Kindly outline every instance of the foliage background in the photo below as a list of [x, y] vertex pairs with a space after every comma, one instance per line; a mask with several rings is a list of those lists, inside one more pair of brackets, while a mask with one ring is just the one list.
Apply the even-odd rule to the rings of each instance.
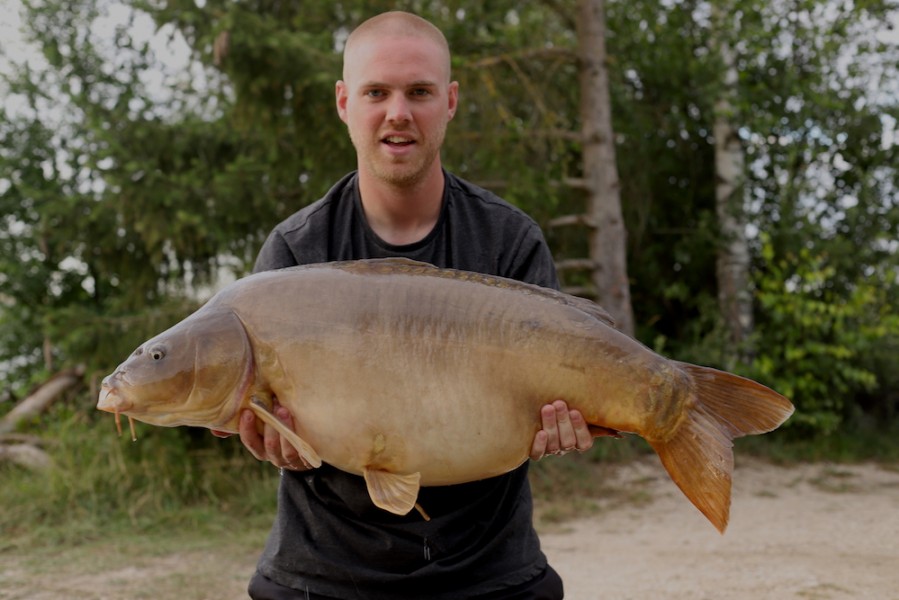
[[[575, 0], [533, 2], [444, 0], [304, 2], [206, 0], [30, 0], [24, 3], [25, 34], [43, 58], [17, 64], [4, 75], [0, 135], [0, 413], [6, 412], [49, 374], [68, 365], [86, 364], [85, 387], [31, 428], [59, 441], [53, 456], [65, 456], [84, 443], [85, 461], [127, 464], [105, 510], [128, 511], [126, 498], [149, 485], [162, 491], [148, 503], [203, 502], [233, 493], [189, 466], [216, 461], [249, 462], [206, 434], [146, 431], [130, 451], [101, 442], [94, 406], [96, 382], [142, 341], [188, 314], [223, 281], [246, 274], [264, 237], [279, 220], [319, 197], [355, 164], [350, 142], [333, 108], [333, 86], [340, 73], [340, 46], [351, 28], [375, 13], [394, 8], [416, 11], [446, 31], [463, 102], [449, 133], [443, 160], [449, 169], [502, 195], [540, 220], [558, 260], [586, 255], [586, 230], [548, 226], [552, 218], [584, 211], [580, 191], [565, 183], [580, 176]], [[896, 123], [899, 116], [899, 53], [888, 23], [896, 23], [896, 2], [726, 0], [727, 31], [714, 31], [708, 1], [614, 1], [607, 2], [614, 124], [628, 238], [629, 269], [638, 339], [671, 357], [740, 371], [786, 393], [799, 408], [784, 435], [825, 441], [836, 432], [895, 428], [898, 410], [899, 278]], [[711, 39], [726, 34], [736, 51], [739, 75], [736, 119], [747, 155], [756, 320], [751, 364], [732, 364], [716, 302], [713, 111], [724, 73]], [[57, 483], [36, 484], [61, 506], [79, 505], [84, 515], [104, 509], [74, 480]], [[164, 481], [152, 480], [146, 452], [164, 467]], [[586, 274], [565, 271], [567, 284], [584, 283]]]

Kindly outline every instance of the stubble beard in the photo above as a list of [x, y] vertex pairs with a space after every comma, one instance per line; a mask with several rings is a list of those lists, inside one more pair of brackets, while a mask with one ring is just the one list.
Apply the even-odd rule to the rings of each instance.
[[422, 146], [410, 157], [403, 157], [393, 158], [384, 156], [380, 151], [380, 140], [375, 140], [375, 145], [369, 153], [360, 151], [363, 143], [351, 134], [351, 139], [362, 162], [376, 179], [393, 186], [403, 188], [412, 187], [425, 179], [434, 163], [439, 157], [440, 151], [445, 134], [445, 126], [436, 131], [430, 142], [418, 142]]

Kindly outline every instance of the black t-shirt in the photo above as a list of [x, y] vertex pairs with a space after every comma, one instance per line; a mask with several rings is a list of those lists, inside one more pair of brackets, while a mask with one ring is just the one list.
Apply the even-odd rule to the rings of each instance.
[[[537, 576], [547, 565], [532, 524], [532, 502], [526, 464], [505, 475], [462, 485], [421, 488], [419, 501], [432, 519], [426, 522], [416, 510], [401, 518], [373, 506], [363, 478], [325, 465], [311, 472], [282, 472], [277, 516], [257, 568], [262, 575], [284, 586], [337, 598], [395, 599], [400, 598], [457, 598], [472, 597], [519, 585]], [[421, 241], [400, 247], [385, 243], [370, 228], [364, 217], [355, 172], [345, 176], [320, 200], [290, 216], [273, 230], [258, 255], [254, 272], [328, 261], [389, 257], [404, 257], [446, 267], [497, 275], [558, 289], [558, 282], [552, 258], [538, 225], [526, 214], [491, 193], [446, 172], [442, 210], [435, 228]], [[427, 416], [423, 414], [422, 427], [427, 427]]]

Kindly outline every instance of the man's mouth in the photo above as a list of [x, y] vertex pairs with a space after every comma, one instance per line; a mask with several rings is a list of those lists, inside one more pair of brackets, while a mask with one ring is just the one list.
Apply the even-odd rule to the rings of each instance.
[[415, 144], [415, 140], [402, 136], [398, 136], [394, 135], [392, 136], [388, 136], [382, 139], [382, 142], [390, 146], [397, 147], [402, 147], [409, 146]]

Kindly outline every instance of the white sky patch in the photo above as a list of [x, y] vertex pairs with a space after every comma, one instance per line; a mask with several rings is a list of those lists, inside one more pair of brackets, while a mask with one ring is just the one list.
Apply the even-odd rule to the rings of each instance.
[[[146, 110], [153, 110], [153, 116], [164, 118], [163, 107], [177, 95], [183, 102], [174, 105], [176, 113], [194, 112], [215, 118], [218, 107], [215, 94], [207, 91], [214, 88], [223, 89], [223, 80], [217, 72], [208, 69], [191, 57], [191, 49], [179, 31], [172, 25], [166, 25], [159, 29], [151, 17], [115, 0], [100, 3], [100, 16], [93, 21], [89, 35], [104, 60], [104, 72], [113, 76], [132, 56], [115, 45], [116, 31], [125, 31], [137, 49], [147, 43], [152, 57], [151, 67], [140, 72], [140, 80], [150, 104], [138, 100], [129, 105], [135, 116]], [[0, 73], [9, 75], [15, 66], [27, 64], [34, 71], [44, 71], [49, 68], [38, 48], [28, 42], [23, 32], [22, 7], [20, 0], [0, 0], [0, 14], [4, 15], [0, 25]], [[0, 102], [14, 116], [27, 111], [25, 101], [9, 94], [0, 82]], [[77, 91], [78, 81], [69, 82]]]
[[[14, 72], [14, 65], [27, 63], [35, 70], [47, 69], [47, 63], [39, 52], [27, 43], [22, 32], [23, 24], [21, 18], [22, 7], [19, 0], [0, 0], [0, 15], [4, 15], [0, 21], [0, 75], [9, 76]], [[11, 96], [5, 82], [0, 76], [0, 102], [11, 114], [18, 114], [25, 109], [25, 103], [22, 99]]]
[[[0, 0], [0, 13], [3, 17], [0, 21], [0, 46], [5, 54], [15, 57], [20, 56], [24, 56], [28, 51], [22, 35], [21, 4], [18, 0]], [[0, 70], [3, 70], [6, 66], [4, 61], [0, 61]]]
[[891, 147], [897, 143], [899, 143], [899, 134], [897, 134], [897, 120], [889, 115], [881, 115], [881, 120], [883, 124], [882, 147], [885, 150]]

